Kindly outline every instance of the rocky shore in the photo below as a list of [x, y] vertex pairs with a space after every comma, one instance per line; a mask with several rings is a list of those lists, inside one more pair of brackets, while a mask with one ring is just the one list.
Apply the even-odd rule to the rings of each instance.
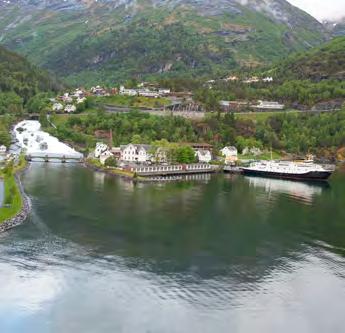
[[6, 232], [7, 231], [23, 223], [28, 216], [31, 210], [31, 203], [30, 198], [26, 195], [18, 174], [14, 177], [16, 178], [16, 182], [20, 192], [22, 199], [22, 207], [19, 213], [15, 216], [5, 221], [1, 224], [0, 225], [0, 233]]

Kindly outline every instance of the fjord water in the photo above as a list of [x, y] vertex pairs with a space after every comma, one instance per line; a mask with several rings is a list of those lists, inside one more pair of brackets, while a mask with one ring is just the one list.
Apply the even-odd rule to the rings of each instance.
[[160, 184], [139, 184], [93, 172], [80, 166], [52, 164], [33, 164], [23, 177], [24, 186], [32, 201], [33, 211], [26, 223], [8, 233], [0, 235], [0, 332], [252, 332], [345, 332], [345, 177], [336, 175], [329, 186], [236, 176], [204, 176], [187, 182]]

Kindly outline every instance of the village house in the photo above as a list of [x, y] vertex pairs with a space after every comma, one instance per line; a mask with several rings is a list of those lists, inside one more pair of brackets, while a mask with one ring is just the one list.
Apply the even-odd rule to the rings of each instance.
[[86, 98], [84, 97], [78, 97], [76, 101], [77, 104], [80, 104], [86, 101]]
[[220, 151], [224, 159], [225, 164], [234, 164], [238, 159], [238, 151], [236, 147], [232, 146], [226, 146]]
[[198, 149], [195, 153], [195, 154], [197, 158], [200, 163], [209, 163], [212, 159], [212, 155], [210, 150]]
[[0, 145], [0, 154], [4, 155], [5, 154], [6, 154], [7, 149], [5, 145]]
[[119, 93], [120, 95], [131, 96], [138, 96], [138, 94], [137, 90], [133, 89], [127, 89], [123, 86], [120, 86], [120, 90]]
[[268, 83], [273, 82], [273, 77], [266, 77], [262, 79], [263, 82]]
[[94, 156], [95, 158], [99, 158], [102, 154], [109, 150], [108, 146], [105, 144], [101, 142], [98, 142], [96, 145], [95, 151], [94, 152]]
[[64, 111], [68, 113], [72, 113], [76, 111], [76, 106], [71, 104], [69, 104], [65, 106]]
[[61, 98], [63, 102], [68, 103], [72, 103], [73, 101], [73, 99], [70, 95], [69, 97], [69, 93], [65, 93]]
[[52, 107], [52, 110], [56, 112], [59, 112], [63, 110], [64, 109], [63, 104], [59, 103], [54, 103]]
[[111, 151], [107, 150], [105, 152], [100, 155], [99, 160], [102, 165], [105, 165], [106, 160], [111, 157], [113, 157], [113, 153], [112, 155]]
[[250, 78], [243, 81], [243, 83], [251, 84], [252, 83], [258, 83], [260, 81], [258, 77], [254, 76]]
[[125, 162], [134, 162], [141, 163], [150, 162], [152, 157], [150, 153], [151, 146], [147, 145], [139, 144], [127, 144], [129, 145], [125, 145], [121, 146], [121, 160]]
[[259, 100], [258, 103], [259, 104], [251, 105], [252, 108], [262, 110], [283, 110], [285, 107], [285, 105], [277, 102], [265, 101]]
[[158, 91], [159, 95], [163, 96], [167, 96], [167, 95], [171, 94], [171, 89], [161, 88], [160, 87]]
[[154, 98], [158, 98], [160, 96], [159, 93], [155, 92], [156, 91], [151, 91], [147, 89], [142, 89], [138, 90], [138, 95], [143, 97]]

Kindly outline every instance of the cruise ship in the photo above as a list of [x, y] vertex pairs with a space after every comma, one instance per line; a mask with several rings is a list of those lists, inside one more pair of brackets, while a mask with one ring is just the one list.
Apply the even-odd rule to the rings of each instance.
[[327, 180], [332, 174], [334, 170], [327, 169], [320, 165], [310, 162], [302, 162], [280, 161], [257, 161], [259, 162], [254, 162], [248, 167], [243, 167], [242, 170], [243, 174], [247, 175], [268, 177], [284, 179], [317, 181], [320, 180]]

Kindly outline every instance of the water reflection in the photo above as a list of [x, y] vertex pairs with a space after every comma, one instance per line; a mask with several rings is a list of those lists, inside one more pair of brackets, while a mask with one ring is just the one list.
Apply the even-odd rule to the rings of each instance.
[[286, 194], [291, 198], [306, 204], [312, 204], [315, 197], [321, 195], [323, 190], [329, 187], [328, 183], [311, 183], [296, 181], [276, 179], [271, 178], [253, 177], [246, 176], [245, 178], [249, 183], [249, 185], [258, 188], [264, 189], [267, 194], [277, 193]]
[[[173, 183], [155, 183], [136, 185], [118, 177], [100, 176], [79, 166], [35, 165], [24, 176], [24, 186], [33, 200], [34, 210], [26, 224], [0, 237], [0, 332], [9, 332], [180, 332], [297, 332], [306, 333], [341, 332], [345, 322], [342, 312], [345, 306], [345, 259], [342, 251], [345, 247], [345, 214], [343, 185], [334, 186], [328, 191], [313, 185], [279, 182], [250, 183], [250, 179], [237, 176], [232, 177], [214, 176], [204, 182], [195, 180]], [[312, 200], [314, 205], [304, 205], [305, 200]]]

